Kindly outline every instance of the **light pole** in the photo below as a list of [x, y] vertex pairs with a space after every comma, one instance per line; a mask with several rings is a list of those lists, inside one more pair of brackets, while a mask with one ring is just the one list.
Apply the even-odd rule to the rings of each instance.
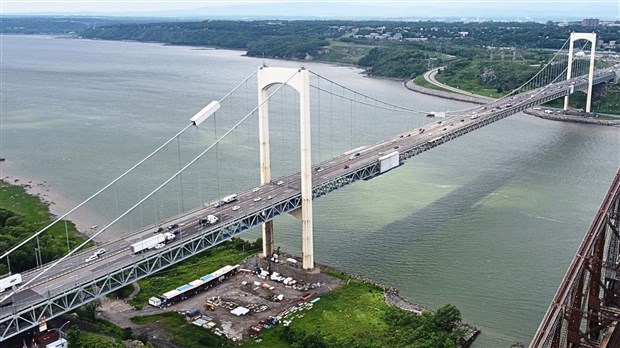
[[35, 247], [35, 256], [37, 267], [38, 269], [39, 267], [42, 263], [41, 261], [40, 263], [40, 256], [39, 258], [40, 253], [39, 252], [39, 248]]
[[60, 338], [63, 338], [63, 333], [62, 328], [65, 328], [63, 327], [70, 323], [70, 321], [68, 321], [66, 322], [62, 325], [61, 326], [58, 330], [60, 335]]

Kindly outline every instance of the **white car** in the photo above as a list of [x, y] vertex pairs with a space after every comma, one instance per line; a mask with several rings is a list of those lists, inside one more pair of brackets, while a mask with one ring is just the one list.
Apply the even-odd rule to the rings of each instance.
[[105, 248], [102, 248], [94, 252], [94, 255], [98, 256], [97, 257], [101, 255], [106, 253], [107, 252]]
[[260, 189], [260, 187], [255, 187], [257, 188], [252, 189], [252, 192], [258, 192]]
[[277, 182], [278, 187], [279, 186], [282, 186], [284, 183], [285, 182], [281, 180]]
[[257, 202], [261, 200], [261, 197], [257, 197], [253, 199], [255, 203], [256, 202]]
[[240, 206], [238, 205], [236, 205], [232, 207], [232, 210], [235, 211], [240, 209]]
[[270, 200], [274, 197], [271, 195], [270, 195], [266, 198], [269, 200]]
[[90, 262], [95, 260], [98, 259], [98, 255], [94, 254], [96, 255], [92, 255], [85, 259], [85, 262]]
[[164, 247], [165, 245], [164, 243], [160, 243], [154, 246], [156, 247], [153, 248], [157, 249], [160, 249]]

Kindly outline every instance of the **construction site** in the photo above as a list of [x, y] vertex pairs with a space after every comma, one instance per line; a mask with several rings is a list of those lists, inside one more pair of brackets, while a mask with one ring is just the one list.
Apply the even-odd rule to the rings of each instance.
[[234, 274], [231, 274], [217, 284], [195, 293], [188, 294], [180, 301], [170, 304], [153, 299], [148, 302], [152, 305], [143, 309], [141, 314], [152, 314], [173, 311], [183, 314], [189, 322], [235, 342], [249, 337], [257, 338], [262, 331], [276, 325], [289, 325], [291, 321], [298, 317], [303, 317], [304, 311], [311, 310], [315, 302], [320, 301], [320, 295], [339, 286], [341, 281], [333, 277], [320, 273], [317, 268], [311, 272], [303, 271], [298, 261], [292, 258], [279, 258], [275, 255], [269, 260], [258, 257], [250, 258], [241, 263]]

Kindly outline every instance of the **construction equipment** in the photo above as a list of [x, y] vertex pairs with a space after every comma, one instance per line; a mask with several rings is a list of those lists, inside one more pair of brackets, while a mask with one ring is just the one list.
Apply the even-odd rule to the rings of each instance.
[[215, 310], [215, 305], [213, 303], [206, 301], [204, 305], [205, 310], [206, 309], [210, 309], [208, 310], [213, 311]]

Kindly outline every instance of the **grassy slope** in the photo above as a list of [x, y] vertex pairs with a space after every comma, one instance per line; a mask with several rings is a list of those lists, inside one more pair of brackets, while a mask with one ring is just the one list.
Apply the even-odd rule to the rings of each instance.
[[450, 92], [449, 91], [445, 89], [435, 85], [427, 81], [426, 80], [423, 75], [418, 75], [413, 81], [416, 85], [427, 88], [446, 92]]
[[459, 78], [446, 79], [439, 73], [436, 77], [437, 81], [445, 84], [450, 86], [457, 87], [462, 90], [476, 94], [495, 98], [499, 98], [505, 94], [498, 93], [495, 89], [484, 88], [479, 85], [477, 81], [458, 79]]
[[[20, 186], [10, 185], [4, 181], [0, 181], [0, 207], [23, 215], [26, 222], [40, 229], [48, 225], [52, 220], [52, 216], [47, 205], [42, 202], [39, 197], [28, 194], [24, 188]], [[77, 230], [74, 224], [70, 221], [61, 221], [50, 228], [49, 233], [59, 238], [65, 238], [65, 222], [69, 237], [70, 243], [72, 247], [78, 245], [83, 239], [76, 235]]]
[[[450, 86], [457, 87], [466, 91], [485, 96], [490, 96], [494, 98], [498, 98], [507, 93], [500, 94], [496, 90], [481, 87], [477, 81], [473, 78], [472, 72], [464, 72], [464, 73], [446, 78], [446, 76], [441, 74], [435, 75], [438, 81]], [[615, 83], [608, 86], [607, 97], [600, 99], [593, 99], [592, 111], [597, 112], [615, 114], [620, 114], [620, 84]], [[578, 109], [585, 108], [585, 94], [581, 92], [577, 92], [570, 98], [570, 105]], [[548, 106], [559, 107], [563, 107], [563, 99], [558, 99], [547, 104]]]
[[334, 40], [330, 40], [330, 45], [315, 59], [322, 61], [350, 64], [355, 64], [371, 50], [375, 46], [350, 43]]

